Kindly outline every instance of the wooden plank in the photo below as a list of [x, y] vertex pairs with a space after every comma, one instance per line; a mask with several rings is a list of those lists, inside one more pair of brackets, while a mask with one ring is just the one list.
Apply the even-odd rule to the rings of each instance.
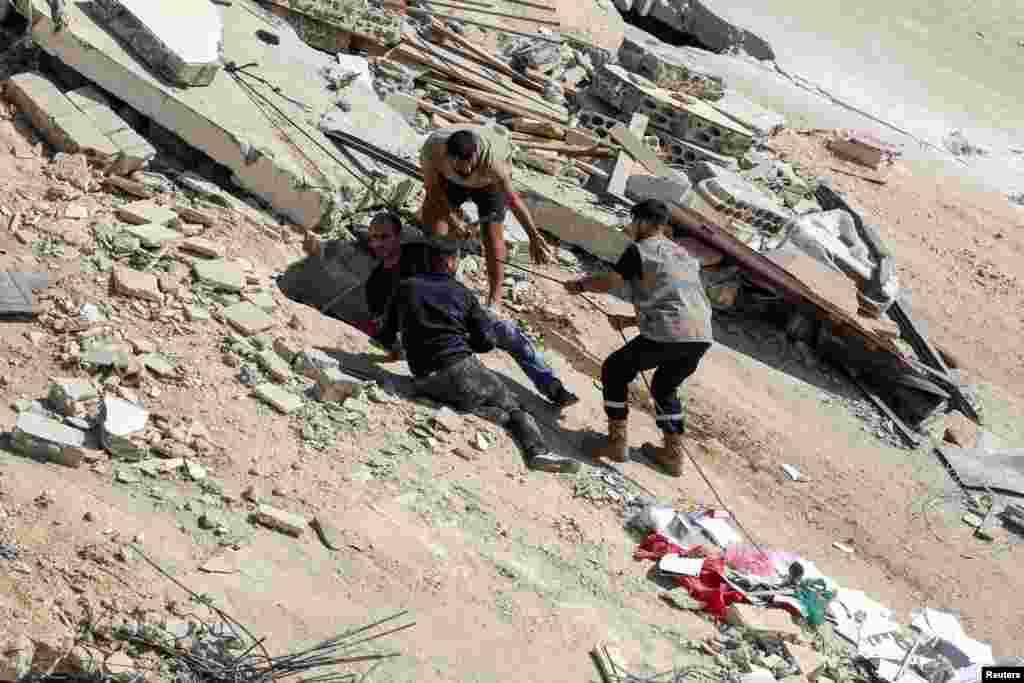
[[[636, 164], [629, 154], [624, 150], [619, 152], [614, 168], [606, 188], [608, 192], [618, 195], [624, 195], [629, 176], [633, 174]], [[638, 112], [632, 115], [629, 131], [638, 138], [642, 140], [649, 122], [649, 116]]]
[[848, 366], [844, 368], [850, 378], [883, 415], [892, 421], [897, 431], [903, 440], [910, 446], [915, 448], [921, 444], [922, 436], [906, 425], [884, 401], [865, 384], [861, 380]]
[[519, 102], [513, 102], [505, 98], [473, 88], [463, 86], [447, 81], [426, 76], [421, 76], [417, 80], [442, 88], [448, 91], [465, 95], [470, 101], [515, 115], [533, 118], [541, 118], [561, 124], [567, 123], [568, 119], [561, 119], [553, 114], [539, 111]]
[[464, 76], [468, 75], [478, 87], [489, 89], [497, 94], [512, 98], [521, 98], [554, 114], [568, 118], [568, 111], [563, 108], [545, 100], [537, 93], [511, 82], [507, 82], [501, 74], [496, 74], [495, 78], [479, 73], [480, 68], [486, 68], [473, 63], [469, 60], [444, 48], [417, 39], [412, 45], [433, 57], [441, 63], [445, 64], [447, 72], [454, 77], [466, 80]]
[[551, 82], [549, 78], [537, 77], [531, 78], [517, 72], [486, 49], [456, 33], [436, 19], [431, 19], [431, 28], [446, 39], [457, 45], [485, 65], [508, 76], [521, 85], [543, 93], [547, 83]]
[[486, 15], [510, 19], [547, 26], [560, 27], [560, 21], [554, 20], [531, 17], [525, 17], [508, 13], [498, 12], [491, 9], [486, 9], [445, 2], [438, 0], [426, 0], [426, 4], [449, 8]]
[[662, 161], [654, 151], [649, 148], [622, 123], [618, 123], [609, 131], [609, 135], [624, 148], [633, 159], [641, 164], [657, 177], [665, 177], [670, 178], [675, 177], [675, 172]]
[[564, 143], [560, 143], [554, 142], [550, 143], [536, 142], [514, 141], [515, 146], [525, 149], [530, 149], [556, 152], [564, 156], [571, 157], [575, 157], [579, 156], [597, 158], [610, 158], [614, 153], [613, 151], [601, 148], [587, 147], [575, 147], [569, 146]]
[[512, 35], [516, 35], [554, 44], [561, 45], [563, 42], [561, 38], [553, 38], [542, 34], [517, 31], [493, 24], [486, 23], [468, 20], [461, 16], [456, 16], [438, 13], [419, 9], [407, 8], [407, 14], [416, 15], [454, 21]]

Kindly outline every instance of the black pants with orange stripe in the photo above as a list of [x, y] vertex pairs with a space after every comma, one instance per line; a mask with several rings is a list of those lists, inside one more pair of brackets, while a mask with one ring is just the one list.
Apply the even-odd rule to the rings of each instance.
[[657, 408], [656, 420], [659, 428], [668, 433], [683, 433], [685, 427], [682, 406], [677, 390], [689, 376], [695, 372], [702, 358], [712, 344], [705, 342], [662, 343], [639, 336], [628, 342], [625, 346], [609, 355], [602, 366], [602, 380], [605, 411], [610, 420], [625, 420], [628, 416], [628, 386], [643, 370], [655, 369], [650, 389]]

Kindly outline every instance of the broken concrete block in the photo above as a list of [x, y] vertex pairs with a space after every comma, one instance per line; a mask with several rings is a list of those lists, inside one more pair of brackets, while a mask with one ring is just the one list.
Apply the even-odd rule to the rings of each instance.
[[145, 167], [156, 155], [156, 150], [148, 141], [133, 130], [126, 121], [113, 110], [107, 97], [95, 87], [90, 85], [67, 93], [67, 97], [84, 114], [88, 117], [95, 127], [111, 141], [118, 150], [117, 158], [112, 166], [107, 169], [108, 173], [117, 176], [123, 176]]
[[289, 380], [292, 376], [292, 372], [289, 364], [283, 359], [273, 349], [265, 349], [258, 355], [257, 360], [260, 366], [276, 380], [283, 382]]
[[725, 155], [741, 156], [753, 145], [754, 133], [729, 118], [704, 101], [691, 98], [687, 101], [674, 97], [671, 92], [636, 74], [632, 74], [618, 65], [606, 65], [596, 72], [592, 86], [596, 94], [625, 115], [632, 116], [635, 112], [648, 115], [652, 127], [684, 140]]
[[273, 310], [278, 306], [272, 295], [266, 292], [262, 291], [258, 292], [245, 293], [245, 299], [254, 305], [263, 310], [268, 312]]
[[717, 0], [691, 0], [686, 3], [653, 3], [650, 7], [650, 16], [678, 31], [691, 36], [701, 45], [716, 53], [739, 51], [760, 60], [775, 60], [775, 54], [770, 44], [764, 39], [741, 26], [742, 18], [737, 9]]
[[63, 378], [53, 380], [48, 393], [48, 400], [57, 412], [68, 417], [77, 417], [85, 415], [94, 407], [98, 399], [98, 393], [91, 381], [83, 379], [71, 379]]
[[401, 115], [405, 120], [411, 124], [415, 123], [419, 110], [419, 104], [416, 98], [404, 93], [396, 92], [387, 96], [385, 103]]
[[222, 258], [224, 254], [224, 250], [222, 246], [210, 240], [197, 237], [190, 237], [181, 245], [181, 249], [195, 253], [205, 257], [216, 258]]
[[86, 433], [61, 423], [31, 412], [24, 412], [19, 415], [11, 437], [11, 442], [14, 449], [32, 458], [56, 463], [71, 467], [78, 467], [83, 458], [86, 445]]
[[296, 357], [302, 350], [301, 344], [297, 341], [284, 337], [279, 337], [273, 341], [273, 349], [289, 364], [293, 363]]
[[649, 175], [633, 175], [628, 178], [625, 193], [627, 197], [635, 201], [641, 201], [645, 199], [656, 199], [680, 206], [685, 206], [692, 187], [690, 182], [684, 175], [677, 173], [675, 178], [662, 178]]
[[101, 443], [112, 456], [130, 460], [137, 460], [145, 453], [146, 443], [141, 436], [149, 422], [149, 412], [134, 404], [116, 397], [106, 396], [102, 401], [101, 424]]
[[22, 634], [17, 636], [11, 635], [5, 635], [0, 643], [0, 680], [7, 681], [21, 681], [30, 673], [35, 650], [35, 645], [26, 635]]
[[773, 135], [783, 129], [786, 122], [784, 116], [761, 105], [733, 90], [727, 90], [722, 97], [711, 103], [713, 107], [734, 121], [760, 135]]
[[116, 266], [112, 274], [114, 289], [123, 295], [159, 303], [163, 303], [163, 296], [160, 291], [157, 279], [155, 275], [134, 270], [124, 266]]
[[830, 140], [827, 144], [828, 149], [838, 157], [877, 170], [886, 159], [891, 158], [893, 154], [888, 145], [862, 134], [853, 134], [853, 135], [837, 137]]
[[202, 0], [183, 0], [173, 3], [155, 3], [144, 0], [99, 0], [96, 5], [105, 14], [110, 31], [130, 46], [144, 62], [167, 79], [180, 86], [205, 86], [211, 83], [220, 69], [220, 48], [223, 36], [223, 22], [216, 6]]
[[241, 302], [226, 309], [224, 315], [227, 322], [242, 333], [250, 336], [265, 331], [274, 325], [274, 320], [261, 309], [250, 302]]
[[178, 215], [167, 207], [160, 206], [150, 201], [142, 200], [117, 208], [116, 213], [120, 219], [136, 225], [153, 224], [164, 226], [176, 225], [179, 221]]
[[669, 46], [647, 32], [626, 23], [623, 42], [618, 51], [618, 60], [620, 65], [630, 71], [640, 74], [659, 86], [669, 88], [685, 87], [687, 92], [709, 101], [717, 100], [722, 94], [726, 85], [706, 58], [707, 52], [695, 48]]
[[171, 376], [175, 374], [175, 367], [161, 355], [156, 353], [151, 353], [141, 356], [139, 359], [145, 367], [158, 376], [165, 377]]
[[317, 399], [322, 402], [341, 402], [348, 398], [361, 396], [364, 386], [364, 382], [347, 374], [335, 367], [328, 367], [321, 370], [318, 374], [316, 391]]
[[128, 226], [124, 231], [139, 239], [141, 245], [145, 247], [152, 248], [161, 247], [164, 243], [183, 238], [182, 234], [176, 231], [158, 224], [149, 223]]
[[60, 151], [73, 154], [78, 153], [102, 159], [109, 159], [118, 153], [116, 146], [92, 124], [91, 120], [84, 114], [51, 82], [39, 74], [23, 73], [11, 77], [6, 84], [6, 96], [22, 110], [33, 125], [51, 145]]
[[193, 263], [193, 269], [197, 278], [202, 282], [211, 285], [216, 289], [234, 292], [241, 292], [245, 285], [245, 274], [237, 264], [220, 259], [212, 261], [197, 261]]
[[205, 321], [210, 320], [211, 317], [209, 312], [205, 307], [193, 305], [188, 305], [185, 309], [186, 317], [190, 322]]
[[730, 172], [710, 164], [697, 164], [715, 175], [697, 183], [695, 190], [690, 197], [690, 207], [701, 212], [706, 207], [725, 215], [737, 219], [769, 234], [782, 234], [786, 226], [794, 216], [792, 211], [784, 207], [738, 174]]
[[308, 525], [307, 521], [304, 517], [290, 513], [268, 505], [260, 504], [252, 516], [255, 521], [267, 527], [294, 537], [300, 537]]
[[131, 350], [128, 346], [117, 344], [96, 344], [85, 352], [82, 356], [82, 362], [91, 365], [103, 367], [114, 367], [120, 369], [125, 369], [131, 364], [133, 357]]
[[257, 396], [279, 411], [285, 414], [289, 414], [299, 409], [302, 405], [302, 399], [293, 393], [269, 383], [264, 383], [255, 387], [255, 391]]
[[295, 370], [301, 374], [313, 380], [317, 380], [321, 372], [329, 368], [340, 370], [340, 362], [335, 358], [317, 349], [310, 349], [299, 352], [294, 360]]

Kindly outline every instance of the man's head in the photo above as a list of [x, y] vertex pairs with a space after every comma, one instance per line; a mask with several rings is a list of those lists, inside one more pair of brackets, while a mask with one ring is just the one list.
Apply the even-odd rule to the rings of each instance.
[[647, 199], [635, 204], [631, 210], [632, 223], [631, 230], [635, 239], [640, 240], [662, 232], [668, 224], [669, 216], [669, 210], [666, 203], [656, 199]]
[[431, 272], [435, 273], [454, 274], [458, 265], [460, 248], [459, 243], [455, 240], [438, 236], [424, 239], [423, 243], [428, 247], [428, 266]]
[[398, 256], [401, 246], [402, 218], [390, 212], [383, 212], [374, 216], [369, 225], [368, 237], [369, 247], [375, 258], [382, 260], [388, 260]]
[[454, 171], [461, 176], [465, 177], [471, 174], [477, 163], [479, 152], [479, 142], [476, 135], [471, 130], [459, 130], [450, 135], [446, 144], [446, 150], [448, 158]]

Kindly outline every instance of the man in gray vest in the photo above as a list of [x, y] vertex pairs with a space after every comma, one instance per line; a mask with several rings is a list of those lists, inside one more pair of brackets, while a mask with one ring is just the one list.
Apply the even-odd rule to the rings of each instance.
[[682, 441], [684, 422], [681, 403], [677, 395], [678, 388], [697, 368], [700, 361], [713, 342], [710, 305], [700, 280], [700, 266], [720, 261], [721, 255], [693, 243], [686, 249], [666, 235], [669, 214], [667, 205], [659, 200], [648, 199], [633, 205], [631, 230], [635, 240], [626, 250], [611, 272], [567, 282], [565, 287], [572, 295], [585, 291], [606, 292], [628, 285], [637, 316], [608, 315], [616, 330], [638, 325], [640, 334], [606, 359], [601, 369], [605, 411], [608, 418], [608, 439], [596, 455], [620, 462], [628, 460], [628, 385], [642, 371], [655, 368], [651, 389], [656, 406], [656, 420], [665, 438], [661, 448], [646, 444], [657, 463], [673, 476], [681, 476], [683, 458]]

